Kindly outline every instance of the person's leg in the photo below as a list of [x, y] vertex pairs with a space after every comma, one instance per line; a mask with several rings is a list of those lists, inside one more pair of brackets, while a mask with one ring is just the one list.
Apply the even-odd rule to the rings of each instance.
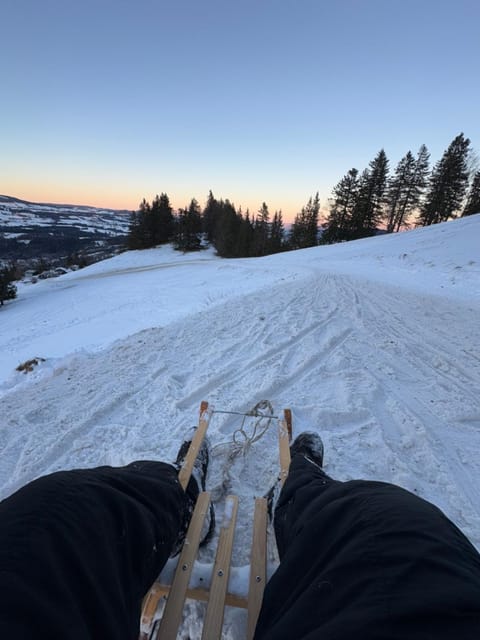
[[294, 442], [289, 475], [280, 494], [274, 516], [274, 523], [281, 563], [267, 585], [254, 640], [349, 639], [353, 636], [370, 639], [420, 639], [451, 640], [452, 636], [472, 639], [480, 637], [480, 556], [459, 530], [433, 505], [398, 487], [384, 483], [361, 481], [340, 482], [329, 478], [307, 452], [296, 451]]
[[293, 455], [291, 462], [289, 475], [279, 497], [274, 514], [274, 524], [275, 536], [280, 559], [282, 559], [287, 549], [297, 534], [297, 525], [302, 526], [302, 516], [307, 512], [313, 496], [318, 496], [329, 487], [339, 483], [328, 476], [321, 467], [302, 455]]
[[[77, 639], [130, 640], [138, 637], [141, 601], [173, 550], [184, 521], [184, 513], [189, 501], [177, 480], [177, 468], [160, 462], [137, 462], [122, 468], [101, 467], [96, 469], [60, 472], [38, 479], [0, 503], [0, 638], [30, 639], [36, 635], [54, 640]], [[196, 483], [190, 482], [189, 491], [198, 494]]]

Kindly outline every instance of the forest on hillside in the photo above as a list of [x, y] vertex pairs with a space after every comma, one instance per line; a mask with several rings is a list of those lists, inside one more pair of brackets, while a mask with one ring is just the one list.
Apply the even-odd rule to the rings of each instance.
[[188, 206], [174, 211], [167, 194], [157, 195], [151, 203], [143, 200], [138, 210], [132, 214], [128, 240], [129, 249], [141, 249], [172, 242], [177, 249], [183, 251], [198, 251], [205, 240], [223, 257], [252, 257], [314, 246], [320, 243], [331, 244], [375, 235], [380, 229], [392, 234], [413, 225], [425, 226], [480, 212], [480, 170], [475, 170], [470, 140], [460, 133], [450, 144], [439, 161], [430, 169], [430, 153], [425, 145], [421, 145], [416, 155], [408, 151], [391, 173], [386, 152], [382, 149], [362, 172], [352, 167], [334, 187], [332, 197], [329, 202], [327, 219], [323, 225], [319, 226], [320, 200], [318, 192], [312, 196], [297, 214], [287, 233], [280, 209], [271, 213], [265, 201], [256, 213], [244, 212], [227, 199], [217, 199], [210, 190], [204, 209], [194, 197]]

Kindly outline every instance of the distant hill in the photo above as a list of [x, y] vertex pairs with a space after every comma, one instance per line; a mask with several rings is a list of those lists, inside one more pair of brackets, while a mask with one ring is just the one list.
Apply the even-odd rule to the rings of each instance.
[[117, 210], [69, 204], [35, 203], [0, 194], [0, 260], [29, 261], [33, 259], [40, 259], [57, 262], [73, 254], [93, 257], [97, 252], [112, 254], [113, 248], [123, 244], [128, 232], [129, 220], [131, 212], [126, 210]]

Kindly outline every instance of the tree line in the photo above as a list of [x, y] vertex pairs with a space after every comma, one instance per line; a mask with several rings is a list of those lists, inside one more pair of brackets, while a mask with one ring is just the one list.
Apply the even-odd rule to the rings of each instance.
[[[317, 191], [296, 215], [289, 231], [285, 230], [281, 210], [274, 212], [272, 216], [265, 202], [255, 214], [238, 209], [228, 200], [216, 199], [211, 191], [203, 211], [196, 199], [192, 199], [189, 205], [174, 212], [167, 193], [158, 194], [150, 204], [144, 198], [138, 210], [132, 213], [127, 243], [129, 249], [144, 249], [167, 243], [182, 251], [197, 251], [205, 241], [214, 247], [220, 257], [256, 257], [284, 251], [356, 239], [374, 235], [381, 229], [389, 233], [396, 232], [414, 225], [425, 226], [480, 212], [480, 171], [471, 169], [473, 156], [469, 140], [461, 132], [450, 144], [439, 161], [430, 169], [430, 153], [423, 144], [415, 155], [409, 150], [390, 175], [388, 158], [383, 148], [361, 173], [355, 168], [350, 169], [334, 187], [326, 222], [319, 228], [320, 199]], [[14, 265], [2, 264], [0, 268], [0, 305], [16, 296]]]
[[382, 148], [364, 171], [351, 168], [334, 187], [326, 222], [319, 228], [320, 201], [318, 191], [296, 215], [288, 233], [285, 229], [281, 210], [271, 214], [265, 202], [255, 214], [238, 209], [228, 200], [216, 199], [211, 190], [203, 211], [196, 199], [192, 199], [189, 205], [174, 212], [167, 194], [157, 195], [151, 203], [143, 200], [138, 210], [132, 214], [128, 243], [129, 249], [143, 249], [171, 242], [176, 249], [184, 251], [199, 251], [204, 240], [214, 247], [221, 257], [254, 257], [295, 249], [356, 239], [374, 235], [381, 229], [387, 232], [397, 232], [414, 224], [424, 226], [480, 212], [480, 170], [473, 173], [470, 169], [471, 150], [470, 141], [462, 132], [451, 143], [439, 161], [430, 169], [430, 153], [424, 144], [415, 155], [409, 150], [390, 175], [389, 160]]
[[412, 217], [416, 216], [414, 222], [415, 226], [426, 226], [446, 221], [459, 215], [465, 216], [480, 212], [480, 171], [472, 172], [469, 165], [471, 155], [470, 140], [462, 133], [455, 137], [440, 159], [430, 172], [429, 163], [430, 155], [426, 146], [422, 145], [415, 156], [410, 150], [400, 161], [390, 176], [386, 153], [382, 148], [362, 173], [355, 168], [350, 169], [334, 188], [329, 213], [322, 236], [322, 243], [332, 243], [375, 235], [380, 227], [389, 232], [397, 232], [410, 226]]
[[216, 199], [211, 191], [203, 211], [196, 199], [192, 199], [189, 205], [174, 212], [167, 194], [157, 195], [151, 203], [143, 200], [138, 210], [132, 214], [128, 242], [129, 249], [143, 249], [166, 243], [172, 243], [176, 249], [183, 251], [194, 251], [200, 249], [204, 240], [215, 247], [218, 254], [223, 257], [258, 257], [294, 248], [304, 248], [318, 244], [318, 222], [320, 207], [320, 202], [318, 193], [309, 200], [296, 217], [289, 233], [286, 233], [281, 211], [275, 211], [272, 216], [266, 203], [263, 203], [258, 212], [252, 215], [248, 210], [244, 213], [236, 208], [229, 200]]

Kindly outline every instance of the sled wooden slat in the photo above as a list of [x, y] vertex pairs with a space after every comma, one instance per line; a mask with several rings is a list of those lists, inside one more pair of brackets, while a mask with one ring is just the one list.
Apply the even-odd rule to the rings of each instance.
[[160, 625], [158, 637], [164, 640], [175, 640], [180, 623], [188, 586], [196, 555], [198, 551], [203, 523], [209, 508], [210, 496], [209, 492], [202, 492], [199, 496], [195, 507], [182, 551], [179, 558], [173, 582], [169, 593]]
[[222, 629], [224, 614], [225, 600], [227, 592], [233, 543], [238, 505], [238, 496], [227, 496], [225, 506], [225, 511], [222, 522], [210, 589], [210, 596], [207, 607], [202, 636], [202, 640], [215, 640], [220, 638]]
[[[252, 544], [250, 552], [250, 572], [248, 596], [228, 592], [228, 585], [239, 498], [228, 495], [225, 505], [225, 513], [221, 524], [215, 560], [210, 584], [203, 587], [189, 587], [199, 546], [202, 528], [210, 503], [210, 493], [204, 492], [199, 495], [171, 585], [155, 583], [145, 599], [142, 612], [140, 640], [175, 640], [182, 621], [182, 613], [186, 598], [208, 602], [203, 625], [202, 640], [215, 640], [221, 638], [225, 606], [247, 609], [247, 640], [252, 640], [261, 607], [267, 579], [267, 527], [268, 523], [267, 500], [263, 498], [256, 498], [253, 523]], [[178, 476], [183, 489], [187, 487], [196, 457], [202, 445], [212, 413], [207, 402], [201, 402], [199, 424]], [[284, 409], [283, 418], [278, 420], [279, 436], [280, 478], [282, 486], [288, 476], [290, 461], [290, 444], [292, 437], [292, 417], [290, 409]], [[160, 598], [167, 597], [162, 619], [153, 624]]]
[[267, 500], [264, 498], [256, 498], [255, 506], [252, 543], [250, 563], [250, 571], [248, 601], [247, 636], [247, 640], [252, 640], [261, 606], [266, 580], [267, 544]]
[[[162, 590], [162, 586], [157, 583], [154, 583], [144, 600], [141, 618], [141, 629], [145, 628], [150, 629], [155, 615], [159, 600], [165, 594]], [[149, 632], [141, 630], [139, 637], [139, 640], [147, 640], [150, 636]]]
[[[196, 600], [202, 602], [208, 602], [210, 595], [210, 591], [206, 588], [197, 587], [193, 588], [188, 588], [186, 592], [186, 599]], [[227, 592], [225, 600], [225, 605], [248, 610], [248, 601], [247, 597], [233, 593], [229, 593]], [[158, 600], [163, 596], [167, 596], [171, 589], [170, 585], [155, 583], [152, 588], [159, 596]]]
[[284, 418], [279, 421], [279, 438], [280, 460], [280, 479], [282, 487], [287, 477], [291, 460], [290, 451], [290, 442], [292, 437], [291, 414], [291, 410], [287, 409], [284, 412]]
[[194, 464], [198, 453], [200, 449], [206, 433], [209, 424], [210, 414], [208, 411], [208, 402], [202, 401], [200, 408], [199, 424], [194, 434], [184, 462], [179, 472], [178, 477], [180, 483], [184, 491], [188, 485]]

